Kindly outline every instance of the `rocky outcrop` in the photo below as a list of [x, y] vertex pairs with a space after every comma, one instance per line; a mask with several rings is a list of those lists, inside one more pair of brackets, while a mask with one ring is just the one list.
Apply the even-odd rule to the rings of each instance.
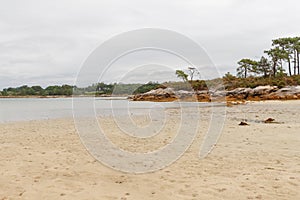
[[164, 89], [160, 88], [156, 90], [152, 90], [146, 93], [134, 95], [129, 98], [135, 101], [173, 101], [177, 100], [184, 101], [196, 101], [200, 102], [221, 101], [243, 101], [248, 100], [252, 101], [265, 100], [281, 100], [300, 99], [300, 86], [291, 86], [279, 89], [277, 86], [259, 86], [253, 89], [249, 88], [237, 88], [233, 90], [229, 91], [199, 91], [195, 92], [189, 91], [175, 91], [169, 87]]
[[269, 98], [268, 96], [278, 90], [278, 87], [276, 86], [259, 86], [253, 89], [249, 88], [238, 88], [231, 91], [228, 91], [226, 95], [226, 99], [230, 101], [231, 100], [265, 100]]
[[181, 90], [179, 91], [174, 91], [174, 90], [170, 88], [166, 88], [164, 89], [160, 88], [158, 89], [149, 91], [149, 92], [143, 94], [139, 94], [127, 97], [130, 99], [134, 101], [153, 101], [162, 102], [160, 101], [166, 102], [178, 100], [183, 101], [190, 101], [207, 102], [211, 101], [209, 92], [207, 91], [202, 91], [194, 92]]
[[134, 101], [163, 101], [167, 102], [169, 101], [173, 101], [177, 100], [176, 94], [175, 93], [173, 89], [169, 88], [164, 88], [166, 89], [158, 88], [160, 89], [152, 90], [150, 91], [142, 94], [138, 94], [131, 97], [130, 98]]
[[282, 88], [268, 95], [269, 99], [287, 100], [300, 99], [300, 86], [290, 86], [292, 87], [288, 87]]
[[232, 91], [227, 92], [226, 96], [227, 100], [249, 100], [253, 101], [258, 100], [285, 100], [300, 99], [300, 86], [291, 86], [279, 89], [277, 86], [260, 86], [253, 89], [248, 88], [236, 89]]

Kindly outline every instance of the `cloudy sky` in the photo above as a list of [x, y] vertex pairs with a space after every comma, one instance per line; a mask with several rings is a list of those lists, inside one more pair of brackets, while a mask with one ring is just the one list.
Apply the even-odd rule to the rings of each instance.
[[[187, 36], [202, 45], [222, 75], [228, 71], [235, 73], [236, 63], [242, 57], [259, 58], [264, 50], [270, 47], [271, 40], [280, 37], [300, 35], [300, 1], [296, 0], [168, 0], [128, 0], [124, 1], [108, 0], [8, 0], [0, 0], [0, 89], [11, 86], [28, 85], [40, 85], [45, 86], [53, 84], [73, 84], [82, 65], [86, 59], [100, 44], [114, 36], [127, 31], [143, 28], [159, 28], [172, 30]], [[121, 75], [116, 68], [105, 81], [118, 81]], [[137, 70], [140, 75], [143, 70]], [[126, 74], [128, 78], [133, 76]]]

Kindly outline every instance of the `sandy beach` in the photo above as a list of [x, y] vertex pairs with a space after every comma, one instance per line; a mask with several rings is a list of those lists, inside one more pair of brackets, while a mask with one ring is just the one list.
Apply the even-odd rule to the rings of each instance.
[[[170, 166], [157, 172], [139, 175], [119, 172], [109, 168], [94, 159], [87, 151], [82, 144], [75, 128], [73, 119], [62, 119], [20, 122], [0, 123], [0, 199], [67, 199], [130, 200], [151, 199], [155, 200], [178, 199], [188, 200], [215, 199], [276, 199], [296, 200], [300, 198], [300, 101], [296, 101], [284, 101], [250, 102], [245, 105], [232, 106], [227, 108], [227, 115], [222, 134], [214, 150], [205, 159], [199, 159], [199, 152], [201, 143], [209, 125], [210, 113], [210, 108], [203, 108], [202, 123], [198, 134], [192, 145], [182, 157]], [[174, 118], [170, 120], [161, 134], [149, 139], [137, 140], [120, 134], [112, 119], [108, 117], [99, 119], [110, 139], [116, 144], [129, 151], [146, 151], [159, 148], [170, 142], [178, 125], [179, 110], [173, 109], [168, 111]], [[266, 124], [261, 122], [270, 117], [275, 119], [277, 123]], [[250, 126], [241, 126], [237, 125], [245, 118]], [[136, 120], [141, 123], [146, 123], [148, 119], [139, 116]]]

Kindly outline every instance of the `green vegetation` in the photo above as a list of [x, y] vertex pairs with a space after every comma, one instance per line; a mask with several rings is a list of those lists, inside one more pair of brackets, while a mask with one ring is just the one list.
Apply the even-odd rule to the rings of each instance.
[[66, 85], [58, 86], [49, 86], [45, 88], [45, 89], [39, 86], [34, 86], [30, 87], [26, 85], [20, 87], [12, 88], [13, 87], [3, 89], [0, 93], [0, 96], [10, 96], [14, 97], [23, 96], [71, 96], [74, 92], [74, 95], [100, 96], [114, 95], [127, 95], [147, 92], [153, 89], [156, 89], [160, 87], [164, 87], [163, 85], [156, 83], [150, 82], [146, 84], [111, 84], [99, 83], [83, 88], [79, 88], [75, 86]]
[[176, 72], [175, 72], [178, 78], [182, 79], [184, 81], [182, 82], [187, 82], [188, 80], [188, 75], [183, 72], [185, 71], [180, 70], [176, 70]]
[[234, 76], [229, 73], [227, 73], [222, 79], [225, 89], [230, 90], [241, 87], [248, 88], [254, 88], [258, 86], [264, 86], [266, 85], [277, 86], [280, 88], [287, 86], [293, 86], [300, 85], [300, 75], [287, 76], [265, 77], [257, 77], [251, 76], [246, 78], [242, 78]]
[[207, 90], [208, 88], [207, 83], [210, 81], [198, 80], [193, 80], [195, 81], [179, 82], [166, 82], [162, 84], [162, 85], [166, 87], [173, 88], [173, 89], [178, 91], [179, 90], [184, 90], [188, 91], [195, 90], [193, 91]]
[[69, 85], [55, 86], [50, 86], [44, 89], [40, 86], [34, 86], [30, 87], [26, 85], [24, 85], [19, 87], [13, 88], [11, 87], [3, 89], [0, 93], [1, 96], [46, 96], [63, 95], [68, 96], [72, 95], [72, 92], [74, 87]]

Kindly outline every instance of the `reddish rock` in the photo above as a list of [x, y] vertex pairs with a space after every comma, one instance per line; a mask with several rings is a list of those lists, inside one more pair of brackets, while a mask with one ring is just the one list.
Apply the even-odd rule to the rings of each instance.
[[134, 101], [158, 101], [162, 102], [174, 101], [178, 100], [183, 101], [196, 101], [200, 102], [223, 101], [250, 101], [273, 100], [289, 100], [300, 99], [300, 86], [295, 86], [287, 87], [279, 89], [275, 86], [259, 86], [253, 89], [249, 88], [237, 88], [233, 90], [229, 91], [200, 91], [195, 92], [191, 91], [175, 91], [170, 88], [161, 88], [154, 90], [149, 91], [149, 92], [128, 97]]

